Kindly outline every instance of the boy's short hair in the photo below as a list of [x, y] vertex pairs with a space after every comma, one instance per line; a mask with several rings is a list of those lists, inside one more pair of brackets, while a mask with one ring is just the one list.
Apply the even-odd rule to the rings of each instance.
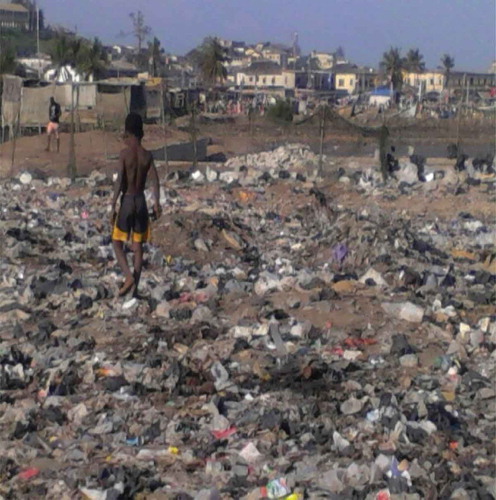
[[132, 112], [127, 115], [125, 122], [125, 131], [128, 133], [133, 135], [139, 139], [142, 139], [144, 135], [143, 126], [143, 121], [141, 117], [138, 113]]

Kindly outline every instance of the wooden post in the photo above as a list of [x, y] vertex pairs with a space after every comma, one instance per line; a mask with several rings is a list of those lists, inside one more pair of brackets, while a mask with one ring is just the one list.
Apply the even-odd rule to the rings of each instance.
[[[462, 106], [464, 94], [464, 90], [462, 90], [462, 91], [457, 111], [457, 138], [456, 140], [457, 154], [459, 157], [462, 153], [461, 152], [461, 143], [460, 128], [461, 124]], [[463, 89], [465, 89], [466, 81], [466, 74], [464, 74], [463, 81]]]
[[191, 119], [190, 123], [191, 137], [193, 148], [193, 167], [197, 169], [197, 141], [196, 118], [196, 103], [192, 103], [191, 108]]
[[164, 159], [166, 170], [166, 175], [170, 174], [169, 173], [169, 166], [167, 154], [167, 146], [166, 133], [165, 110], [165, 105], [164, 92], [163, 81], [161, 84], [161, 115], [162, 125], [164, 137], [163, 139], [164, 141], [163, 149]]
[[16, 149], [16, 135], [17, 137], [16, 130], [16, 124], [14, 121], [11, 126], [12, 140], [13, 140], [12, 145], [11, 167], [10, 172], [10, 176], [13, 176], [14, 170], [15, 155]]
[[386, 183], [388, 179], [387, 150], [387, 143], [389, 135], [389, 131], [384, 122], [379, 133], [379, 149], [380, 165], [383, 181]]
[[324, 146], [325, 128], [326, 116], [327, 110], [325, 106], [321, 106], [320, 127], [320, 138], [319, 161], [319, 168], [318, 166], [319, 175], [322, 175], [323, 163], [323, 150]]
[[71, 85], [71, 127], [70, 136], [69, 153], [68, 170], [68, 174], [72, 181], [76, 180], [75, 179], [77, 170], [76, 165], [75, 140], [75, 134], [74, 111], [75, 104], [74, 99], [74, 82]]

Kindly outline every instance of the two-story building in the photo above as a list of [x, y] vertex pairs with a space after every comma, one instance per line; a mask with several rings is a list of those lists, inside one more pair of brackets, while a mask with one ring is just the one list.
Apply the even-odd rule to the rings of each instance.
[[266, 89], [276, 90], [277, 89], [285, 91], [290, 90], [294, 90], [295, 86], [295, 70], [284, 69], [279, 65], [271, 61], [253, 61], [247, 68], [238, 71], [236, 75], [236, 85], [243, 88]]
[[456, 71], [457, 72], [451, 72], [447, 84], [449, 90], [463, 90], [467, 89], [474, 90], [487, 90], [496, 86], [496, 74], [492, 73], [481, 73]]
[[347, 91], [350, 95], [360, 92], [364, 92], [373, 89], [377, 83], [377, 73], [371, 68], [359, 67], [355, 65], [347, 64], [339, 64], [334, 66], [332, 70], [334, 75], [335, 89], [341, 91]]
[[423, 92], [440, 92], [444, 89], [445, 81], [444, 73], [440, 70], [428, 70], [421, 72], [409, 72], [407, 71], [403, 72], [403, 82], [413, 87], [417, 88], [421, 86]]
[[29, 11], [22, 5], [10, 3], [0, 3], [0, 26], [2, 29], [29, 30]]

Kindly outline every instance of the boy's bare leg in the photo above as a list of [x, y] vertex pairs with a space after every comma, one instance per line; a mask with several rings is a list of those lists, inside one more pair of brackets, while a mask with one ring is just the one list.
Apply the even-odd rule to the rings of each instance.
[[117, 240], [113, 240], [113, 245], [116, 257], [119, 265], [121, 269], [125, 276], [125, 282], [119, 290], [119, 295], [125, 295], [133, 287], [134, 283], [134, 279], [128, 264], [124, 250], [124, 246], [122, 241]]
[[134, 253], [133, 259], [134, 271], [133, 275], [134, 277], [134, 288], [133, 295], [137, 296], [138, 292], [138, 287], [142, 269], [143, 255], [143, 248], [142, 243], [138, 242], [133, 242], [132, 249]]

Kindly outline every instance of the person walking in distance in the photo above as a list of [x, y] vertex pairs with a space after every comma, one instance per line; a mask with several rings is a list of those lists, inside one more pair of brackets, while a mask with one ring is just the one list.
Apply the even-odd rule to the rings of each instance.
[[48, 139], [46, 151], [50, 151], [50, 146], [52, 134], [56, 137], [57, 148], [57, 152], [61, 151], [60, 150], [59, 126], [59, 122], [61, 114], [61, 108], [59, 104], [55, 101], [54, 97], [50, 97], [49, 114], [49, 122], [47, 126], [47, 133]]
[[[153, 191], [155, 216], [160, 217], [161, 209], [159, 201], [159, 180], [158, 175], [151, 152], [143, 148], [141, 142], [144, 135], [142, 117], [136, 113], [131, 113], [126, 117], [124, 139], [127, 147], [121, 151], [119, 161], [119, 172], [115, 186], [111, 209], [111, 221], [113, 226], [112, 237], [115, 254], [119, 265], [125, 277], [125, 281], [119, 291], [119, 296], [123, 296], [133, 289], [133, 296], [138, 296], [138, 287], [141, 274], [143, 257], [143, 243], [149, 240], [151, 235], [150, 225], [144, 191], [148, 175], [150, 175]], [[124, 250], [124, 242], [132, 239], [133, 262], [134, 268], [131, 273]], [[120, 209], [116, 212], [116, 204], [121, 194]]]

